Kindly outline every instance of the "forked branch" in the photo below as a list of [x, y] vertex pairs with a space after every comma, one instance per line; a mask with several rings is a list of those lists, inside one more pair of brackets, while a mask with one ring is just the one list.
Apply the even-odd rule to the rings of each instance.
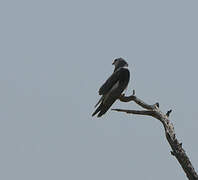
[[137, 110], [117, 109], [111, 109], [115, 111], [129, 113], [129, 114], [142, 115], [151, 116], [157, 119], [162, 123], [165, 130], [165, 132], [166, 138], [172, 149], [171, 154], [176, 157], [176, 158], [180, 164], [189, 180], [198, 180], [198, 176], [196, 172], [185, 151], [182, 146], [182, 143], [179, 143], [179, 142], [176, 137], [173, 124], [170, 122], [169, 117], [172, 110], [170, 110], [165, 114], [162, 113], [159, 108], [159, 103], [156, 103], [152, 105], [150, 105], [146, 103], [140, 99], [135, 96], [135, 91], [132, 92], [134, 93], [130, 96], [127, 96], [123, 95], [120, 97], [120, 101], [124, 102], [128, 102], [133, 101], [140, 106], [147, 110]]

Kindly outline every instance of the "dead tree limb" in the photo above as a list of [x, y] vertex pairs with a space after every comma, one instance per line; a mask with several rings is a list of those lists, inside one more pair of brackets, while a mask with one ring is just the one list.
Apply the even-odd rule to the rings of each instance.
[[133, 95], [129, 96], [124, 96], [123, 94], [120, 98], [120, 101], [124, 102], [128, 102], [133, 101], [140, 106], [147, 110], [136, 110], [116, 109], [112, 109], [112, 110], [120, 112], [123, 112], [131, 114], [142, 115], [151, 116], [159, 120], [163, 125], [165, 132], [166, 138], [172, 149], [171, 154], [176, 157], [176, 158], [180, 164], [189, 180], [198, 180], [198, 176], [185, 151], [182, 146], [182, 143], [179, 143], [179, 142], [176, 137], [173, 124], [170, 122], [169, 117], [169, 116], [172, 111], [173, 110], [170, 110], [165, 114], [162, 113], [159, 108], [159, 103], [155, 103], [154, 105], [150, 105], [146, 103], [140, 99], [135, 96], [135, 91], [133, 91]]

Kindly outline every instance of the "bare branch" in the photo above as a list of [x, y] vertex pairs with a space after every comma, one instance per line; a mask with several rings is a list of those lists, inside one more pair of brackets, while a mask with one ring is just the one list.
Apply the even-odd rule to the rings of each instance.
[[170, 145], [172, 149], [171, 154], [176, 157], [176, 158], [180, 164], [189, 180], [198, 180], [198, 176], [194, 168], [187, 155], [185, 151], [182, 147], [182, 143], [178, 143], [180, 142], [177, 140], [173, 125], [168, 118], [169, 117], [172, 110], [170, 110], [165, 114], [162, 113], [159, 108], [159, 103], [156, 103], [152, 105], [150, 105], [146, 103], [142, 100], [136, 97], [135, 94], [135, 90], [133, 90], [133, 94], [131, 96], [127, 96], [123, 95], [118, 99], [123, 102], [128, 102], [133, 101], [140, 106], [145, 109], [148, 109], [146, 110], [136, 110], [116, 109], [112, 109], [112, 110], [120, 112], [123, 112], [131, 114], [142, 115], [151, 116], [159, 120], [163, 125], [165, 132], [166, 138]]
[[119, 100], [123, 102], [128, 102], [133, 101], [139, 105], [143, 108], [150, 110], [152, 110], [156, 108], [157, 107], [159, 107], [159, 103], [155, 103], [154, 105], [150, 105], [144, 102], [140, 99], [136, 97], [134, 92], [136, 91], [133, 91], [133, 95], [129, 96], [125, 96], [124, 94], [120, 96]]

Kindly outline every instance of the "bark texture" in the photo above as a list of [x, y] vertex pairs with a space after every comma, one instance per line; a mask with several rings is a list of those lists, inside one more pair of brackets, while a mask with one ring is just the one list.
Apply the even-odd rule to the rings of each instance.
[[165, 114], [162, 113], [159, 108], [159, 103], [156, 103], [152, 105], [150, 105], [146, 103], [137, 97], [135, 95], [135, 91], [133, 91], [133, 95], [129, 96], [124, 96], [123, 94], [120, 98], [120, 101], [124, 102], [128, 102], [133, 101], [140, 106], [147, 110], [136, 110], [116, 109], [111, 109], [115, 111], [129, 113], [129, 114], [144, 115], [151, 116], [159, 120], [163, 125], [165, 132], [165, 134], [166, 138], [172, 149], [171, 154], [176, 157], [176, 158], [180, 164], [186, 174], [187, 178], [190, 180], [198, 180], [198, 175], [195, 170], [186, 153], [182, 146], [182, 142], [181, 144], [176, 137], [173, 124], [170, 122], [169, 117], [169, 116], [172, 111], [173, 110], [170, 110]]

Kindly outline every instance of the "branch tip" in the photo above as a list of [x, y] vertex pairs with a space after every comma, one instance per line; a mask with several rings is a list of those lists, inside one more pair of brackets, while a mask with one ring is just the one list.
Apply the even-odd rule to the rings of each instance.
[[133, 88], [133, 94], [131, 95], [135, 96], [135, 90]]
[[159, 109], [159, 102], [155, 103], [155, 107], [156, 105]]
[[182, 149], [182, 143], [181, 143], [179, 145]]
[[168, 112], [167, 110], [166, 116], [169, 117], [171, 112], [172, 112], [172, 110], [171, 108]]
[[172, 150], [171, 153], [171, 155], [175, 156], [175, 154]]

